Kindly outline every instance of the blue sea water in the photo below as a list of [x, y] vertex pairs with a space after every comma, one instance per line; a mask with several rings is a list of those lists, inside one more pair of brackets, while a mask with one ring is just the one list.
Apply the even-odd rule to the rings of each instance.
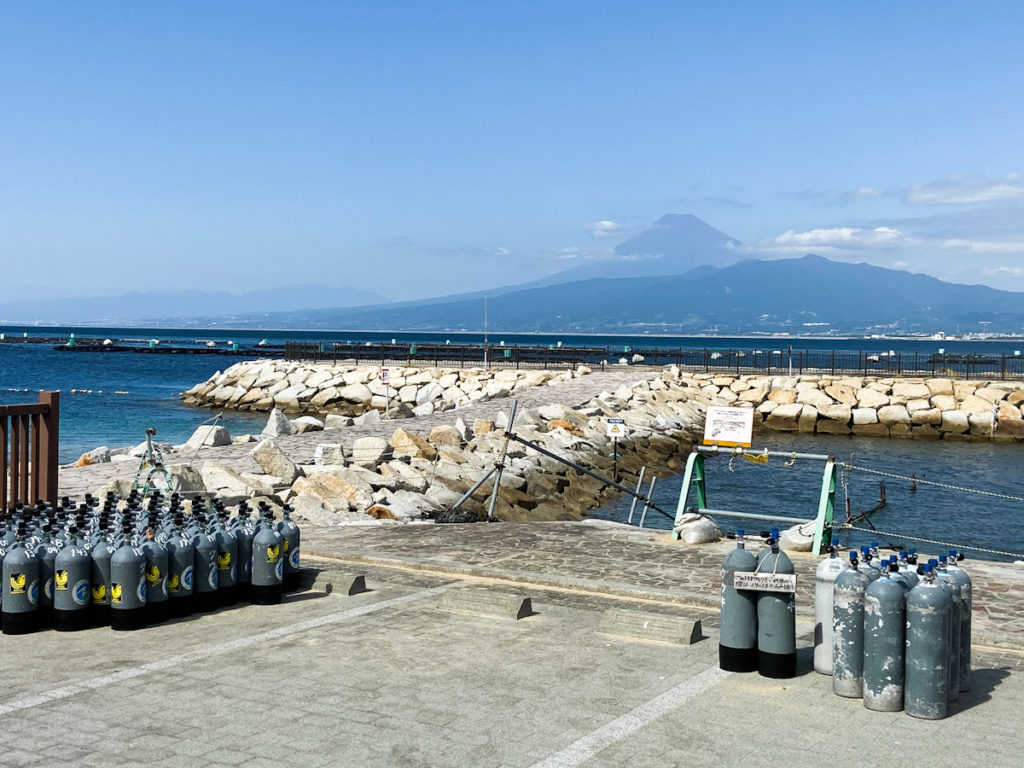
[[[158, 440], [179, 444], [216, 412], [180, 405], [179, 393], [243, 358], [212, 355], [153, 355], [128, 352], [88, 353], [57, 352], [48, 344], [0, 343], [0, 403], [34, 402], [40, 389], [61, 389], [61, 461], [69, 461], [99, 445], [115, 447], [139, 444], [147, 427], [156, 427]], [[825, 436], [806, 437], [769, 434], [758, 438], [757, 448], [835, 454], [838, 459], [891, 472], [1024, 497], [1024, 446], [1010, 444], [925, 442]], [[909, 493], [909, 483], [852, 471], [845, 477], [854, 512], [874, 506], [880, 478], [886, 481], [888, 506], [871, 518], [877, 529], [1024, 553], [1024, 502], [965, 493], [919, 484], [916, 493]], [[773, 460], [767, 468], [740, 461], [717, 458], [708, 461], [709, 502], [712, 507], [810, 517], [815, 513], [822, 466], [803, 461], [788, 468]], [[232, 339], [246, 349], [265, 337], [273, 344], [289, 340], [398, 341], [470, 343], [482, 341], [482, 334], [375, 332], [232, 331], [183, 329], [54, 328], [0, 327], [7, 336], [97, 337], [225, 342]], [[950, 353], [1013, 354], [1022, 342], [986, 341], [982, 342], [813, 338], [796, 340], [774, 339], [771, 343], [809, 349], [892, 350], [930, 354], [943, 347]], [[524, 344], [639, 345], [668, 347], [750, 347], [751, 339], [491, 334], [490, 343]], [[222, 420], [234, 434], [261, 431], [266, 415], [225, 412]], [[654, 496], [662, 507], [674, 512], [682, 477], [659, 481]], [[630, 503], [624, 498], [596, 514], [614, 519], [624, 519]], [[842, 485], [837, 491], [837, 517], [842, 517], [845, 495]], [[647, 524], [668, 528], [670, 523], [651, 512]], [[850, 541], [872, 541], [870, 534], [852, 533]], [[723, 518], [722, 524], [731, 531], [737, 524]], [[746, 525], [751, 531], [764, 526]]]
[[[967, 555], [994, 560], [1024, 559], [1024, 448], [1021, 444], [900, 440], [846, 436], [802, 436], [765, 432], [755, 434], [751, 451], [763, 450], [833, 455], [836, 460], [862, 469], [840, 470], [835, 497], [835, 520], [844, 520], [847, 496], [853, 514], [873, 508], [880, 497], [879, 483], [884, 482], [887, 506], [871, 515], [870, 523], [860, 522], [857, 527], [874, 528], [884, 533], [849, 531], [839, 534], [842, 545], [876, 542], [914, 546], [923, 552], [944, 552], [946, 548], [908, 538], [913, 536], [960, 545], [1002, 550], [1012, 555], [968, 551]], [[785, 458], [772, 458], [766, 466], [725, 455], [705, 459], [708, 508], [811, 519], [816, 515], [822, 480], [823, 462], [799, 459], [789, 467]], [[656, 505], [675, 515], [682, 485], [682, 474], [656, 482], [653, 497]], [[621, 498], [592, 514], [596, 517], [624, 522], [629, 516], [631, 497]], [[722, 517], [715, 519], [726, 532], [741, 529], [755, 533], [772, 527], [769, 522]], [[878, 475], [867, 469], [1016, 497], [1012, 499], [935, 486], [909, 480]], [[649, 510], [644, 527], [670, 529], [673, 521]], [[633, 523], [639, 520], [640, 507], [638, 503]], [[696, 504], [691, 495], [686, 508]]]

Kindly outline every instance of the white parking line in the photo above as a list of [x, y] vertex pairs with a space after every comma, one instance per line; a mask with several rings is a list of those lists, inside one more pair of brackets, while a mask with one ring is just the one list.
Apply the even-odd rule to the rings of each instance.
[[708, 689], [731, 674], [714, 666], [705, 670], [694, 677], [638, 706], [631, 711], [602, 726], [563, 749], [534, 764], [531, 768], [570, 768], [581, 764], [608, 747], [622, 741], [648, 724], [683, 705], [686, 701]]
[[261, 643], [319, 627], [341, 622], [436, 595], [448, 587], [437, 587], [310, 619], [256, 634], [217, 644], [194, 651], [128, 668], [109, 674], [97, 676], [66, 686], [5, 703], [0, 705], [0, 718], [13, 712], [32, 708], [81, 693], [101, 688], [146, 674], [182, 666], [198, 660], [210, 658], [250, 647]]

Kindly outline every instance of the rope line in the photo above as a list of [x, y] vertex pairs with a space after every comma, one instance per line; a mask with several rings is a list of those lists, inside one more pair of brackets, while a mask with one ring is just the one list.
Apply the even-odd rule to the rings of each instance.
[[881, 470], [860, 466], [856, 466], [851, 463], [837, 462], [837, 466], [847, 470], [867, 472], [876, 475], [948, 489], [1014, 501], [1024, 502], [1024, 497], [972, 488], [920, 478], [906, 476]]
[[849, 524], [840, 523], [835, 526], [844, 530], [851, 530], [863, 532], [878, 536], [908, 539], [919, 542], [937, 545], [950, 549], [961, 549], [990, 554], [1003, 555], [1019, 559], [1024, 558], [1024, 553], [978, 547], [945, 541], [932, 539], [901, 533], [897, 533], [856, 526]]

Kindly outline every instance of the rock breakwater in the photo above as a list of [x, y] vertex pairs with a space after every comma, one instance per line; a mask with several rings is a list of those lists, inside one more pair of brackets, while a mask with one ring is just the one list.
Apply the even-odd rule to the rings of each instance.
[[[416, 418], [396, 424], [375, 421], [358, 426], [359, 436], [350, 436], [350, 426], [329, 426], [314, 433], [300, 433], [292, 427], [310, 416], [288, 419], [278, 410], [267, 421], [272, 427], [255, 446], [207, 446], [178, 460], [174, 448], [165, 455], [176, 484], [188, 494], [216, 494], [230, 503], [246, 499], [293, 505], [297, 518], [319, 524], [393, 524], [443, 516], [500, 458], [505, 447], [509, 408], [496, 401], [492, 417], [463, 420], [455, 410], [450, 423], [417, 430]], [[514, 433], [546, 450], [610, 477], [615, 471], [606, 421], [609, 416], [624, 419], [629, 435], [618, 443], [618, 480], [627, 487], [635, 484], [641, 467], [647, 467], [647, 476], [665, 476], [681, 470], [703, 417], [703, 405], [693, 401], [691, 389], [655, 372], [636, 372], [639, 379], [587, 398], [576, 407], [554, 402], [518, 409], [513, 426]], [[497, 496], [496, 517], [505, 521], [577, 519], [618, 493], [614, 488], [518, 442], [509, 442]], [[489, 479], [463, 506], [472, 520], [485, 515], [493, 485]], [[128, 480], [120, 480], [93, 492], [128, 492]], [[205, 433], [192, 442], [204, 442]]]
[[672, 368], [672, 377], [692, 391], [696, 402], [754, 408], [754, 426], [774, 431], [813, 434], [844, 434], [866, 436], [958, 441], [979, 440], [1024, 441], [1024, 383], [1009, 381], [968, 381], [945, 378], [834, 377], [814, 375], [793, 377], [748, 375], [687, 374]]
[[387, 367], [389, 381], [383, 381], [382, 366], [346, 366], [275, 361], [246, 361], [234, 365], [183, 393], [182, 402], [187, 405], [265, 412], [277, 409], [287, 413], [315, 413], [357, 416], [372, 410], [389, 413], [393, 417], [429, 415], [435, 411], [447, 410], [485, 399], [508, 396], [529, 387], [553, 384], [590, 373], [584, 366], [568, 371], [502, 369], [493, 370], [404, 367]]

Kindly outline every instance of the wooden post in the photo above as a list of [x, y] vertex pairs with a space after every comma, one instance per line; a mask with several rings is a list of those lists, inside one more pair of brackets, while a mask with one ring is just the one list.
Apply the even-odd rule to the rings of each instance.
[[58, 498], [59, 427], [60, 392], [40, 392], [39, 399], [41, 403], [47, 405], [48, 409], [42, 416], [38, 433], [34, 438], [39, 447], [38, 453], [39, 463], [38, 468], [33, 466], [33, 475], [38, 471], [38, 482], [37, 487], [42, 499], [56, 505]]

